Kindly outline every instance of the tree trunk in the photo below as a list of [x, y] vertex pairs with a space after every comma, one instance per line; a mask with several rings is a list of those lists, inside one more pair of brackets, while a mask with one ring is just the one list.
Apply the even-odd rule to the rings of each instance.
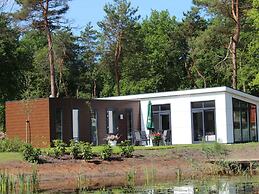
[[122, 34], [120, 31], [117, 41], [115, 51], [114, 67], [115, 69], [115, 77], [116, 85], [117, 95], [120, 96], [120, 69], [119, 62], [121, 55], [122, 46], [121, 45]]
[[93, 88], [92, 97], [95, 98], [97, 97], [97, 94], [96, 87], [97, 89], [96, 80], [95, 78], [93, 81]]
[[235, 24], [235, 28], [234, 33], [232, 36], [232, 43], [231, 47], [232, 59], [232, 87], [235, 89], [237, 89], [237, 46], [239, 41], [240, 33], [240, 23], [239, 6], [239, 0], [232, 0], [232, 16], [234, 20]]
[[[50, 79], [51, 89], [51, 93], [50, 97], [56, 97], [55, 82], [55, 76], [54, 59], [53, 46], [52, 37], [49, 26], [48, 15], [48, 6], [49, 0], [46, 0], [46, 3], [43, 11], [44, 23], [45, 30], [47, 34], [48, 46], [48, 54], [50, 69]], [[41, 3], [43, 3], [42, 0]]]

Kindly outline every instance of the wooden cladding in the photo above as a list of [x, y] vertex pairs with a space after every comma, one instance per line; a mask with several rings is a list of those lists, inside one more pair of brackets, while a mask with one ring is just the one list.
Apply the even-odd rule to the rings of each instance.
[[[6, 120], [7, 138], [18, 138], [33, 145], [37, 147], [50, 147], [52, 140], [57, 139], [61, 137], [64, 142], [69, 143], [70, 140], [73, 139], [73, 131], [72, 110], [77, 109], [79, 114], [78, 117], [78, 137], [80, 141], [90, 141], [90, 126], [91, 128], [90, 119], [90, 114], [89, 107], [87, 101], [78, 99], [66, 99], [48, 98], [44, 99], [40, 99], [27, 101], [18, 101], [6, 102]], [[56, 123], [57, 110], [62, 112], [62, 119], [59, 120], [59, 126]], [[57, 133], [57, 128], [59, 127], [58, 131], [60, 133]], [[62, 132], [61, 130], [62, 125]]]
[[6, 102], [6, 120], [7, 138], [18, 138], [26, 142], [31, 143], [35, 146], [40, 147], [46, 147], [50, 145], [50, 129], [49, 120], [50, 122], [49, 115], [49, 99], [36, 99], [38, 100], [22, 101], [18, 101]]

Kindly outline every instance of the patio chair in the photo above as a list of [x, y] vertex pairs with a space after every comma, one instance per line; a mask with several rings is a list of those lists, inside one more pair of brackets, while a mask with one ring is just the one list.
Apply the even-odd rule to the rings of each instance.
[[170, 145], [171, 143], [171, 130], [164, 130], [162, 136], [162, 140], [164, 145]]
[[135, 130], [133, 132], [133, 144], [136, 145], [143, 145], [143, 141], [145, 144], [145, 145], [149, 145], [149, 138], [147, 136], [145, 131], [141, 131]]

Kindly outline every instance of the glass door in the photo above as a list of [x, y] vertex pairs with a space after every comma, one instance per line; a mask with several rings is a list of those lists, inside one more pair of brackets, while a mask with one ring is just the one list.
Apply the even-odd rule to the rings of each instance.
[[193, 111], [193, 132], [194, 140], [195, 142], [202, 141], [214, 141], [216, 140], [215, 131], [215, 115], [214, 110], [200, 110], [198, 111]]
[[193, 129], [194, 141], [202, 141], [203, 137], [203, 127], [204, 129], [203, 122], [203, 116], [202, 111], [198, 111], [200, 112], [193, 112]]
[[162, 114], [164, 113], [160, 114], [160, 129], [162, 129], [162, 131], [166, 130], [170, 130], [170, 123], [169, 116], [170, 118], [169, 114], [166, 113]]

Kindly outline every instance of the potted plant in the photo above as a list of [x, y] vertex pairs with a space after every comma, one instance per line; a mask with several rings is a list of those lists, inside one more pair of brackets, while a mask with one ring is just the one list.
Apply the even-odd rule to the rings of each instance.
[[114, 146], [116, 146], [117, 142], [118, 141], [120, 137], [119, 138], [118, 134], [114, 135], [115, 134], [109, 134], [105, 139], [107, 140], [109, 145]]
[[162, 134], [158, 132], [154, 132], [150, 134], [150, 138], [152, 139], [152, 142], [154, 146], [159, 146], [159, 144], [162, 138]]

